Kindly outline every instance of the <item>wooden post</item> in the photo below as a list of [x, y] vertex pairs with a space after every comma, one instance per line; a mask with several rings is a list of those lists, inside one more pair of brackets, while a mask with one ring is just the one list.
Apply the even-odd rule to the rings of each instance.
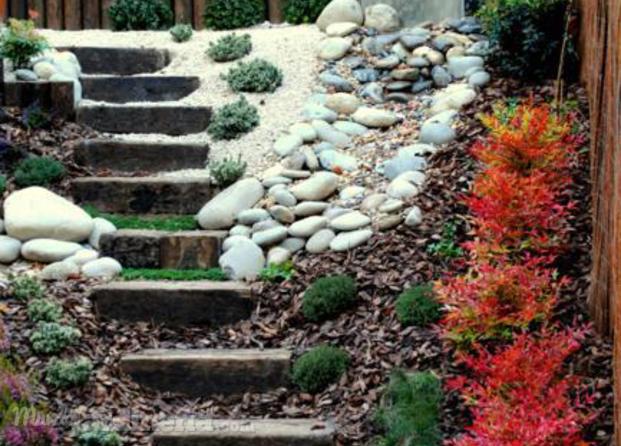
[[193, 0], [194, 18], [194, 27], [196, 30], [200, 30], [204, 29], [204, 23], [203, 18], [205, 10], [207, 0]]
[[64, 20], [63, 15], [62, 4], [62, 0], [47, 0], [46, 21], [46, 26], [50, 29], [59, 30], [63, 29], [63, 22]]
[[267, 0], [268, 18], [271, 23], [283, 23], [283, 0]]

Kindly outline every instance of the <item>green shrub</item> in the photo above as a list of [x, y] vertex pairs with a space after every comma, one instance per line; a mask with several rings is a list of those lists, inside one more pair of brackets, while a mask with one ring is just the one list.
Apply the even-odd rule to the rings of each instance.
[[249, 132], [259, 125], [260, 120], [257, 108], [247, 102], [243, 95], [238, 101], [228, 104], [217, 110], [208, 128], [208, 132], [215, 140], [231, 140]]
[[164, 30], [170, 28], [175, 20], [169, 2], [162, 0], [116, 0], [109, 8], [108, 13], [112, 24], [112, 28], [117, 31], [144, 30]]
[[36, 327], [30, 337], [30, 341], [34, 352], [41, 354], [57, 354], [69, 346], [74, 344], [80, 339], [81, 335], [80, 331], [73, 327], [53, 322], [40, 322]]
[[243, 62], [239, 62], [236, 67], [231, 68], [227, 74], [222, 77], [227, 81], [232, 90], [236, 92], [273, 92], [282, 84], [283, 76], [281, 70], [271, 63], [262, 59], [256, 59], [247, 63]]
[[326, 6], [330, 3], [331, 0], [287, 0], [284, 9], [284, 17], [287, 22], [292, 24], [311, 23], [315, 23], [317, 19]]
[[399, 296], [396, 303], [396, 311], [399, 321], [406, 326], [414, 325], [419, 326], [425, 326], [438, 320], [440, 316], [440, 312], [441, 306], [434, 297], [433, 284], [426, 284], [409, 289]]
[[217, 62], [227, 62], [239, 59], [249, 54], [252, 50], [251, 36], [248, 33], [240, 36], [232, 34], [221, 37], [216, 43], [211, 42], [207, 53], [211, 59]]
[[220, 268], [202, 269], [174, 270], [176, 269], [135, 269], [127, 268], [122, 271], [121, 278], [126, 281], [147, 280], [160, 281], [158, 280], [169, 281], [198, 281], [202, 280], [215, 281], [225, 281], [229, 279]]
[[175, 42], [180, 43], [186, 42], [190, 40], [193, 34], [193, 30], [191, 25], [185, 24], [178, 24], [174, 26], [169, 30], [172, 37]]
[[410, 375], [397, 371], [392, 374], [390, 382], [382, 399], [380, 408], [376, 415], [376, 421], [384, 432], [383, 437], [376, 443], [383, 446], [399, 446], [403, 445], [420, 446], [439, 446], [441, 442], [441, 435], [439, 427], [439, 419], [440, 405], [442, 398], [442, 390], [440, 380], [431, 373], [417, 373]]
[[37, 278], [26, 276], [19, 276], [11, 280], [10, 292], [12, 297], [19, 301], [26, 302], [37, 299], [41, 299], [44, 297], [45, 289], [42, 283]]
[[292, 261], [288, 261], [281, 264], [276, 264], [272, 263], [267, 267], [262, 270], [260, 274], [260, 278], [262, 281], [266, 281], [274, 283], [289, 280], [295, 275], [295, 270], [294, 265]]
[[345, 276], [331, 276], [317, 279], [304, 294], [302, 308], [303, 315], [310, 321], [321, 321], [336, 316], [352, 306], [357, 300], [357, 287], [355, 282], [352, 278]]
[[19, 162], [14, 173], [14, 179], [15, 183], [18, 187], [41, 186], [45, 186], [58, 181], [64, 177], [65, 171], [63, 164], [53, 158], [46, 156], [40, 157], [31, 157]]
[[112, 223], [118, 229], [138, 229], [168, 231], [182, 231], [195, 230], [198, 226], [194, 215], [185, 215], [162, 217], [150, 217], [126, 215], [120, 215], [104, 213], [92, 206], [87, 205], [82, 208], [93, 218], [98, 217], [104, 218]]
[[[493, 50], [490, 61], [505, 75], [528, 80], [556, 77], [562, 49], [565, 31], [567, 0], [488, 0], [478, 13]], [[567, 50], [565, 66], [571, 70], [566, 73], [569, 78], [576, 77], [578, 65], [574, 42], [570, 41]]]
[[36, 31], [34, 21], [26, 20], [9, 19], [7, 27], [3, 29], [0, 39], [0, 57], [8, 59], [12, 62], [14, 69], [23, 68], [28, 66], [31, 58], [40, 54], [49, 47], [47, 40]]
[[219, 30], [225, 30], [250, 27], [265, 20], [266, 16], [266, 6], [264, 0], [208, 0], [206, 4], [204, 15], [204, 23], [207, 28]]
[[74, 435], [75, 437], [75, 443], [79, 446], [122, 446], [122, 440], [119, 434], [113, 429], [104, 425], [96, 423], [88, 426], [83, 427], [75, 431]]
[[301, 388], [304, 392], [315, 393], [322, 391], [331, 384], [337, 382], [347, 369], [349, 362], [349, 356], [345, 351], [331, 346], [319, 346], [302, 355], [293, 365], [292, 374], [292, 381]]
[[455, 242], [457, 230], [455, 223], [447, 223], [444, 225], [442, 237], [438, 242], [433, 243], [428, 246], [428, 253], [441, 257], [451, 259], [463, 256], [463, 250]]
[[45, 380], [47, 384], [55, 388], [65, 389], [73, 387], [82, 386], [89, 380], [93, 367], [92, 362], [87, 358], [83, 357], [76, 360], [62, 360], [54, 358], [50, 361], [45, 371]]
[[63, 309], [61, 305], [54, 301], [46, 299], [35, 299], [30, 302], [27, 308], [27, 313], [30, 320], [35, 323], [42, 322], [59, 322], [62, 317]]
[[243, 177], [247, 167], [247, 163], [242, 161], [241, 154], [240, 154], [237, 159], [228, 156], [221, 160], [215, 161], [209, 164], [210, 173], [218, 185], [223, 188], [227, 187], [233, 184]]

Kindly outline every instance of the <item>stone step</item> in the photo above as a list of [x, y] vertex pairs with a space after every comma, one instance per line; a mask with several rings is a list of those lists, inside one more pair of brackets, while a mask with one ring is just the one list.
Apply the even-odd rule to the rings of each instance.
[[136, 230], [126, 229], [102, 235], [100, 239], [100, 248], [102, 256], [108, 256], [116, 259], [126, 268], [188, 269], [205, 269], [217, 267], [223, 241], [227, 235], [227, 231], [189, 231], [173, 232], [149, 230]]
[[291, 355], [289, 351], [281, 349], [270, 349], [266, 350], [250, 349], [218, 350], [214, 349], [180, 350], [153, 349], [127, 355], [121, 359], [121, 369], [140, 385], [162, 392], [170, 392], [195, 398], [216, 395], [238, 396], [248, 392], [266, 392], [288, 385]]
[[102, 212], [125, 214], [196, 214], [211, 198], [215, 190], [208, 179], [147, 177], [84, 177], [73, 180], [71, 185], [73, 196], [77, 203], [93, 205]]
[[147, 48], [122, 48], [100, 47], [86, 47], [76, 46], [74, 47], [64, 47], [59, 49], [73, 52], [79, 60], [83, 74], [103, 74], [127, 76], [131, 75], [147, 73], [153, 73], [161, 70], [171, 63], [170, 53], [166, 50]]
[[242, 283], [234, 282], [217, 282], [201, 281], [193, 282], [134, 281], [130, 282], [115, 282], [97, 286], [92, 291], [90, 297], [94, 303], [97, 314], [104, 319], [114, 319], [124, 322], [151, 322], [173, 327], [193, 326], [197, 325], [216, 326], [230, 324], [250, 317], [253, 306], [250, 287]]
[[334, 444], [335, 428], [333, 423], [310, 419], [267, 419], [245, 420], [232, 419], [220, 420], [193, 418], [170, 418], [157, 424], [152, 438], [153, 446], [287, 446], [329, 446]]
[[198, 89], [201, 81], [198, 77], [182, 76], [134, 76], [130, 77], [106, 76], [87, 77], [81, 79], [83, 90], [83, 97], [88, 100], [108, 102], [112, 103], [145, 102], [176, 101], [189, 95]]
[[122, 105], [100, 104], [78, 105], [77, 112], [77, 122], [100, 132], [113, 133], [149, 133], [164, 134], [176, 136], [204, 132], [208, 126], [211, 118], [212, 107], [179, 105]]
[[173, 171], [185, 169], [199, 169], [205, 167], [209, 151], [208, 144], [165, 142], [151, 142], [97, 138], [99, 139], [84, 140], [75, 147], [74, 154], [77, 163], [91, 169], [125, 173], [143, 172], [152, 173], [166, 171]]

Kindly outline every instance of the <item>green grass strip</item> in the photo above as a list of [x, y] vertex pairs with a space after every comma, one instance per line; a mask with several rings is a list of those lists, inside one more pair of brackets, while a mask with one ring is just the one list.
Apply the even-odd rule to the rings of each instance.
[[102, 212], [92, 206], [88, 205], [83, 207], [86, 212], [93, 218], [100, 217], [109, 221], [119, 229], [140, 229], [149, 230], [172, 231], [181, 231], [198, 229], [197, 221], [193, 215], [168, 216], [164, 217], [151, 217], [124, 215], [110, 214]]
[[220, 268], [179, 270], [173, 269], [135, 269], [127, 268], [122, 271], [121, 276], [121, 280], [132, 281], [140, 280], [155, 281], [198, 281], [202, 280], [217, 281], [224, 281], [228, 280], [225, 274]]

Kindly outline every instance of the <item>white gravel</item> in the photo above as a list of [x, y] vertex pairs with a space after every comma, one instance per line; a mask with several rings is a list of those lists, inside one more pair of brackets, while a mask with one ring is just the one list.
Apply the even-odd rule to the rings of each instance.
[[[322, 35], [314, 25], [298, 26], [260, 27], [244, 30], [236, 30], [237, 34], [248, 33], [252, 36], [253, 52], [243, 60], [262, 58], [274, 63], [283, 71], [284, 77], [283, 85], [273, 94], [246, 94], [247, 99], [258, 107], [261, 119], [260, 126], [250, 133], [234, 141], [212, 141], [207, 132], [177, 137], [153, 134], [147, 135], [124, 135], [125, 138], [159, 141], [172, 140], [176, 141], [209, 142], [211, 149], [210, 159], [218, 159], [226, 155], [235, 155], [240, 153], [249, 166], [248, 173], [258, 173], [277, 159], [270, 154], [273, 142], [293, 124], [300, 120], [302, 107], [312, 93], [318, 70], [317, 47]], [[215, 63], [205, 54], [209, 44], [228, 32], [202, 31], [196, 32], [190, 41], [182, 44], [173, 42], [168, 32], [114, 32], [102, 30], [68, 31], [58, 31], [44, 30], [44, 34], [54, 46], [152, 47], [170, 49], [172, 57], [172, 63], [158, 74], [165, 75], [192, 75], [201, 77], [201, 86], [196, 92], [176, 103], [195, 105], [208, 105], [216, 109], [223, 105], [236, 100], [238, 95], [230, 90], [227, 83], [219, 77], [237, 63]], [[205, 175], [205, 170], [177, 172], [173, 175]]]

